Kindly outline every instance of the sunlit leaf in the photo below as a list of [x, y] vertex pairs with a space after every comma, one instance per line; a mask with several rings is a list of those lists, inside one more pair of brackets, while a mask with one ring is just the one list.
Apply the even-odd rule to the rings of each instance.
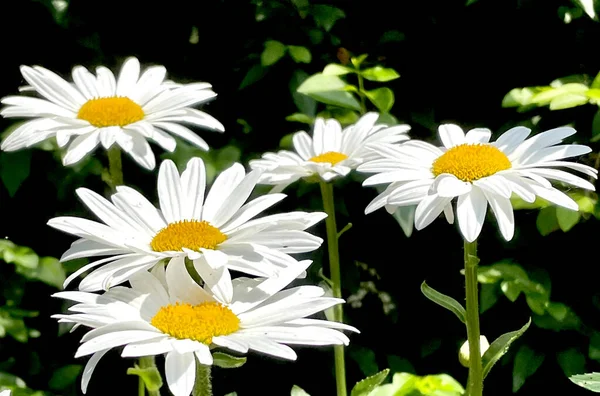
[[292, 98], [299, 111], [310, 117], [314, 117], [316, 113], [317, 105], [316, 101], [309, 96], [298, 92], [298, 89], [302, 84], [305, 81], [309, 78], [309, 75], [305, 72], [301, 70], [297, 70], [292, 74], [292, 78], [290, 79], [289, 88], [292, 95]]
[[484, 378], [488, 375], [493, 366], [508, 350], [511, 344], [523, 334], [529, 327], [531, 323], [531, 319], [529, 319], [527, 323], [519, 330], [503, 334], [494, 341], [482, 357], [483, 374]]
[[288, 45], [288, 49], [289, 53], [293, 60], [297, 63], [310, 63], [312, 59], [311, 51], [307, 48], [302, 46], [298, 46]]
[[400, 76], [394, 69], [390, 68], [386, 68], [379, 66], [374, 66], [376, 67], [369, 68], [361, 71], [360, 74], [366, 79], [371, 81], [384, 82], [390, 81], [399, 78]]
[[242, 366], [246, 363], [247, 359], [246, 357], [236, 357], [225, 353], [219, 352], [213, 352], [213, 360], [214, 360], [213, 364], [219, 367], [224, 368], [238, 368]]
[[308, 393], [298, 386], [296, 385], [294, 385], [291, 390], [290, 396], [310, 396]]
[[556, 230], [560, 228], [556, 215], [556, 207], [547, 207], [539, 211], [536, 221], [537, 228], [541, 235], [545, 236]]
[[567, 232], [580, 221], [580, 212], [561, 207], [556, 207], [556, 216], [558, 224], [560, 228], [563, 232]]
[[586, 389], [596, 393], [600, 393], [600, 373], [595, 372], [591, 373], [574, 375], [569, 378], [572, 382]]
[[344, 91], [347, 85], [346, 83], [338, 77], [334, 75], [326, 75], [321, 73], [317, 73], [309, 77], [298, 87], [297, 91], [304, 94], [309, 94], [322, 92], [335, 91]]
[[368, 91], [364, 91], [364, 93], [367, 97], [380, 111], [385, 113], [390, 111], [394, 103], [394, 93], [390, 88], [386, 87], [383, 87]]
[[286, 51], [286, 46], [282, 43], [278, 41], [274, 40], [269, 40], [264, 43], [264, 49], [261, 55], [261, 62], [262, 66], [270, 66], [276, 63], [285, 55]]
[[328, 64], [324, 69], [322, 73], [324, 75], [344, 75], [349, 73], [353, 73], [357, 72], [355, 70], [345, 66], [339, 64], [331, 63], [333, 64]]
[[374, 389], [383, 382], [389, 373], [390, 369], [385, 369], [377, 373], [358, 382], [353, 388], [351, 392], [351, 396], [366, 396]]

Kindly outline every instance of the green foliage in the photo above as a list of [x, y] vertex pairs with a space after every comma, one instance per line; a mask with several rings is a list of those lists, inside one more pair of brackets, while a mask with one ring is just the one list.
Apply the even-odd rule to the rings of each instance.
[[369, 393], [369, 396], [458, 396], [463, 395], [465, 391], [461, 384], [447, 374], [429, 375], [422, 377], [407, 373], [395, 373], [391, 384], [386, 384], [378, 387]]
[[163, 386], [163, 381], [159, 371], [156, 367], [141, 367], [136, 364], [134, 366], [127, 369], [127, 375], [134, 375], [140, 377], [144, 383], [147, 390], [152, 391], [157, 391]]
[[490, 346], [483, 355], [482, 358], [483, 374], [484, 378], [488, 375], [492, 368], [501, 357], [507, 353], [512, 343], [524, 334], [524, 333], [529, 327], [531, 323], [531, 318], [521, 329], [511, 332], [503, 334], [491, 343]]
[[291, 396], [310, 396], [308, 393], [298, 386], [296, 385], [295, 384], [292, 388], [290, 395]]
[[426, 284], [425, 280], [421, 285], [421, 290], [424, 295], [429, 299], [435, 303], [447, 309], [456, 315], [456, 316], [461, 322], [466, 323], [466, 313], [464, 308], [459, 302], [454, 299], [435, 290]]
[[573, 383], [593, 392], [600, 393], [600, 373], [594, 372], [593, 373], [574, 375], [569, 378]]
[[386, 369], [379, 372], [360, 381], [352, 388], [351, 392], [351, 396], [364, 396], [368, 395], [385, 380], [391, 370]]
[[237, 357], [221, 352], [213, 352], [213, 361], [214, 359], [213, 365], [223, 368], [238, 368], [242, 366], [246, 363], [247, 359], [246, 357]]
[[19, 151], [10, 153], [4, 152], [0, 152], [0, 178], [11, 197], [14, 196], [24, 180], [29, 176], [31, 160], [31, 151]]
[[517, 352], [514, 360], [513, 373], [513, 383], [512, 388], [513, 392], [517, 392], [525, 382], [526, 379], [535, 373], [544, 361], [545, 355], [537, 352], [528, 346], [526, 345], [522, 345]]

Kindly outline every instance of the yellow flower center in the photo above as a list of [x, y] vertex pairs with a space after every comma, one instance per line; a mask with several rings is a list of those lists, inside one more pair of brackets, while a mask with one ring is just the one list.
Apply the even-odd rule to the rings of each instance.
[[90, 99], [80, 107], [77, 118], [87, 121], [95, 127], [124, 126], [142, 120], [145, 115], [142, 107], [127, 97], [118, 97], [107, 97]]
[[197, 251], [202, 248], [215, 250], [218, 245], [226, 240], [228, 237], [217, 228], [211, 225], [206, 221], [188, 220], [184, 220], [168, 224], [155, 235], [150, 244], [152, 249], [157, 252], [170, 251], [181, 251], [185, 248]]
[[190, 339], [210, 345], [213, 337], [227, 335], [236, 332], [240, 327], [240, 320], [228, 307], [216, 302], [205, 302], [197, 305], [193, 305], [185, 303], [179, 303], [163, 306], [151, 320], [152, 325], [164, 333], [178, 339]]
[[331, 151], [313, 157], [309, 159], [309, 161], [321, 163], [329, 163], [332, 165], [334, 165], [348, 158], [348, 156], [342, 153]]
[[493, 146], [485, 144], [463, 144], [451, 148], [433, 162], [432, 171], [436, 177], [441, 174], [452, 174], [462, 181], [471, 182], [494, 174], [503, 170], [510, 169], [512, 165], [507, 156], [501, 151]]

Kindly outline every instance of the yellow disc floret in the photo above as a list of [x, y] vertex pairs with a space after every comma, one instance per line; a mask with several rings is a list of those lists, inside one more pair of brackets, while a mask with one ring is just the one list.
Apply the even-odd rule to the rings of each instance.
[[332, 165], [334, 165], [348, 158], [348, 156], [342, 153], [331, 151], [313, 157], [309, 159], [309, 161], [321, 163], [329, 163]]
[[172, 251], [181, 251], [185, 248], [196, 251], [202, 248], [215, 250], [218, 245], [226, 240], [228, 237], [217, 228], [211, 225], [207, 221], [189, 220], [184, 220], [168, 224], [155, 235], [150, 244], [152, 249], [157, 252]]
[[163, 306], [151, 320], [151, 324], [164, 333], [178, 339], [189, 339], [201, 342], [207, 345], [212, 344], [212, 338], [216, 336], [223, 336], [236, 332], [240, 327], [240, 320], [228, 307], [216, 302], [205, 302], [197, 305], [193, 305], [185, 303], [179, 303]]
[[82, 105], [77, 115], [77, 118], [87, 121], [94, 126], [98, 127], [123, 126], [142, 120], [145, 115], [142, 107], [127, 97], [104, 97], [91, 99]]
[[433, 162], [432, 171], [436, 177], [442, 174], [452, 174], [462, 181], [471, 182], [494, 174], [503, 170], [510, 169], [512, 165], [510, 161], [506, 155], [496, 147], [486, 144], [463, 144], [451, 148]]

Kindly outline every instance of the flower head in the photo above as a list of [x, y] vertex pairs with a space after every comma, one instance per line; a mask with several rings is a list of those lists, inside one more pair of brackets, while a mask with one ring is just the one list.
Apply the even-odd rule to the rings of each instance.
[[66, 280], [65, 285], [78, 276], [93, 268], [99, 267], [84, 278], [79, 286], [80, 290], [91, 291], [103, 290], [126, 281], [137, 272], [149, 269], [162, 260], [185, 256], [192, 260], [205, 259], [213, 265], [222, 264], [231, 269], [258, 276], [271, 276], [287, 266], [295, 266], [298, 262], [288, 253], [300, 253], [315, 250], [321, 245], [322, 239], [309, 234], [306, 229], [327, 216], [323, 213], [290, 212], [255, 218], [259, 214], [283, 199], [285, 194], [275, 194], [259, 197], [246, 203], [260, 176], [259, 170], [246, 174], [242, 165], [237, 163], [218, 175], [205, 199], [206, 181], [204, 162], [199, 158], [193, 158], [188, 162], [186, 170], [180, 175], [172, 161], [168, 160], [161, 164], [158, 177], [159, 210], [136, 190], [120, 185], [109, 201], [84, 187], [77, 190], [77, 195], [103, 223], [75, 217], [56, 217], [47, 223], [57, 229], [80, 237], [62, 257], [62, 261], [85, 257], [109, 256], [84, 266]]
[[182, 138], [203, 149], [208, 150], [206, 142], [180, 123], [185, 123], [220, 131], [224, 130], [222, 124], [210, 115], [190, 107], [208, 101], [216, 96], [208, 83], [177, 84], [165, 80], [166, 70], [163, 66], [150, 67], [140, 75], [140, 62], [135, 58], [128, 58], [123, 65], [117, 79], [107, 67], [99, 66], [95, 75], [82, 66], [75, 66], [72, 71], [73, 83], [69, 83], [51, 71], [39, 66], [21, 66], [21, 74], [30, 85], [26, 90], [33, 90], [44, 99], [25, 96], [11, 96], [3, 98], [1, 102], [6, 106], [0, 112], [4, 117], [18, 117], [33, 118], [16, 129], [2, 142], [1, 150], [13, 151], [34, 145], [51, 137], [55, 137], [60, 148], [69, 145], [62, 163], [69, 165], [76, 163], [90, 153], [100, 144], [106, 149], [116, 144], [144, 168], [155, 169], [155, 158], [147, 140], [151, 140], [171, 153], [177, 145], [172, 135]]
[[265, 153], [261, 159], [250, 161], [250, 166], [254, 169], [265, 170], [259, 183], [275, 185], [274, 191], [281, 191], [290, 184], [302, 178], [315, 175], [327, 182], [337, 177], [345, 176], [352, 170], [365, 161], [372, 157], [372, 152], [365, 148], [367, 144], [379, 142], [395, 143], [407, 140], [406, 132], [411, 128], [407, 125], [398, 125], [390, 127], [386, 125], [374, 125], [380, 115], [377, 113], [367, 113], [358, 122], [342, 130], [340, 123], [334, 119], [325, 120], [319, 117], [315, 122], [312, 139], [305, 131], [296, 132], [293, 137], [293, 142], [296, 152], [282, 150], [277, 153]]
[[340, 330], [358, 331], [352, 327], [341, 323], [305, 318], [342, 302], [344, 300], [324, 296], [324, 289], [314, 286], [301, 286], [281, 291], [309, 265], [311, 261], [304, 261], [281, 272], [278, 278], [239, 278], [232, 281], [224, 266], [211, 267], [207, 261], [194, 262], [195, 269], [206, 282], [202, 288], [191, 277], [185, 267], [183, 257], [178, 257], [165, 268], [159, 265], [150, 273], [145, 271], [139, 272], [130, 279], [132, 287], [116, 287], [101, 295], [82, 292], [59, 292], [54, 296], [78, 302], [68, 309], [74, 313], [53, 315], [60, 321], [94, 328], [82, 337], [82, 341], [75, 357], [93, 355], [85, 367], [81, 388], [85, 392], [94, 368], [105, 353], [115, 347], [123, 346], [122, 357], [134, 357], [166, 354], [165, 371], [169, 389], [176, 396], [189, 396], [194, 383], [196, 358], [201, 364], [211, 365], [213, 361], [211, 349], [224, 348], [240, 353], [246, 353], [250, 350], [294, 361], [297, 354], [286, 344], [315, 345], [348, 345], [349, 339]]
[[573, 128], [563, 127], [543, 132], [529, 139], [530, 129], [523, 127], [516, 127], [507, 131], [494, 142], [490, 143], [491, 132], [487, 129], [479, 128], [471, 130], [466, 134], [457, 125], [448, 124], [439, 126], [439, 133], [444, 147], [437, 147], [422, 141], [413, 140], [398, 146], [380, 143], [370, 146], [380, 157], [359, 166], [358, 171], [378, 173], [365, 180], [364, 185], [391, 184], [367, 206], [365, 212], [369, 213], [384, 206], [392, 213], [397, 207], [417, 205], [415, 216], [415, 228], [421, 229], [432, 223], [443, 211], [450, 224], [455, 219], [451, 201], [458, 196], [456, 211], [460, 230], [465, 239], [472, 243], [480, 234], [489, 204], [497, 220], [501, 233], [506, 240], [512, 239], [514, 232], [514, 216], [510, 199], [513, 194], [530, 203], [539, 197], [557, 205], [573, 210], [578, 210], [577, 202], [551, 185], [549, 179], [589, 190], [594, 190], [594, 184], [557, 168], [562, 167], [581, 172], [593, 178], [597, 178], [597, 170], [586, 165], [561, 160], [581, 155], [592, 151], [588, 146], [572, 144], [556, 145], [576, 132]]

